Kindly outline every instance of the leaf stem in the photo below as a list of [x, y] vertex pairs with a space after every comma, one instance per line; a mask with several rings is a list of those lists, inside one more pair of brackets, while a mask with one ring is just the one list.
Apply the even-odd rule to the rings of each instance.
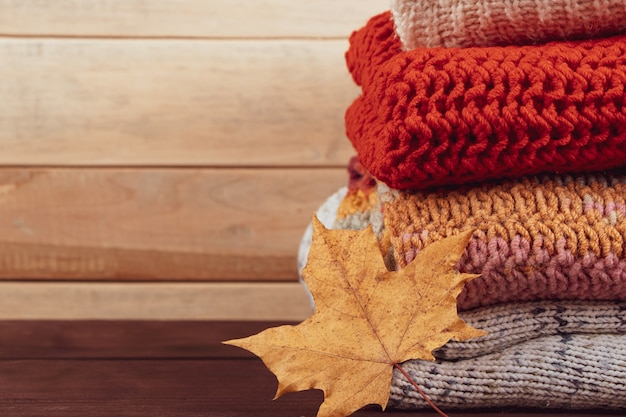
[[402, 374], [408, 381], [417, 391], [421, 395], [428, 405], [434, 409], [437, 413], [443, 417], [450, 417], [440, 409], [430, 400], [419, 386], [399, 364], [395, 363], [392, 365], [402, 373]]

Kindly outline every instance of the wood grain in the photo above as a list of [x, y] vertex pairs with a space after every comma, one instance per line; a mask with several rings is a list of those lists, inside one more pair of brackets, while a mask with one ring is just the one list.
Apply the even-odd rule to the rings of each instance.
[[0, 334], [2, 338], [0, 345], [0, 359], [73, 359], [136, 359], [140, 358], [161, 359], [211, 359], [256, 358], [253, 354], [245, 350], [222, 344], [222, 341], [253, 335], [267, 328], [297, 322], [273, 321], [158, 321], [148, 320], [140, 321], [74, 320], [12, 321], [0, 320]]
[[0, 77], [12, 82], [0, 83], [0, 165], [115, 166], [343, 166], [354, 151], [345, 136], [343, 114], [358, 92], [345, 67], [344, 56], [348, 41], [280, 40], [185, 41], [159, 40], [54, 39], [0, 39]]
[[[58, 417], [89, 417], [104, 416], [145, 417], [251, 417], [291, 417], [295, 416], [314, 417], [323, 399], [322, 391], [317, 390], [289, 393], [272, 402], [277, 383], [275, 378], [259, 360], [237, 359], [223, 360], [86, 360], [0, 360], [0, 407], [5, 417], [30, 417], [35, 416]], [[569, 411], [566, 415], [559, 412], [493, 409], [495, 410], [450, 411], [450, 415], [457, 417], [493, 416], [506, 417], [546, 417], [562, 415], [589, 417], [621, 414], [616, 412]], [[380, 408], [372, 406], [354, 413], [354, 417], [381, 417]], [[390, 414], [397, 417], [414, 417], [416, 412], [389, 410]], [[418, 415], [436, 415], [432, 410], [423, 410]]]
[[102, 169], [0, 169], [0, 279], [153, 280], [297, 280], [296, 256], [300, 239], [314, 212], [323, 201], [347, 181], [345, 169]]
[[378, 0], [343, 0], [339, 2], [331, 0], [213, 0], [209, 1], [195, 0], [58, 0], [51, 2], [36, 0], [0, 0], [0, 35], [106, 36], [125, 37], [335, 37], [347, 38], [351, 31], [363, 26], [368, 18], [388, 7], [385, 3]]
[[[322, 400], [322, 392], [317, 390], [288, 394], [275, 401], [271, 401], [275, 393], [276, 379], [260, 361], [252, 360], [186, 360], [182, 361], [128, 360], [120, 361], [73, 360], [69, 361], [0, 361], [0, 408], [6, 417], [58, 416], [67, 417], [115, 416], [134, 417], [187, 417], [191, 416], [230, 417], [288, 417], [299, 416], [314, 417]], [[354, 413], [356, 417], [380, 417], [380, 408], [374, 407]], [[392, 414], [399, 417], [414, 417], [415, 413], [403, 412]], [[459, 417], [474, 416], [477, 414], [455, 413]], [[496, 413], [502, 417], [509, 417], [513, 414]], [[523, 413], [514, 417], [526, 417]], [[425, 415], [434, 415], [427, 411]]]
[[[240, 355], [241, 348], [221, 345], [224, 336], [243, 336], [277, 324], [273, 322], [244, 323], [240, 322], [143, 322], [71, 322], [24, 321], [17, 323], [0, 323], [3, 341], [10, 339], [11, 348], [0, 348], [0, 406], [3, 417], [59, 416], [68, 417], [124, 416], [147, 417], [159, 416], [170, 417], [208, 416], [239, 417], [259, 416], [263, 417], [302, 416], [313, 417], [322, 401], [322, 392], [315, 390], [287, 394], [275, 401], [271, 401], [277, 383], [275, 378], [258, 359], [250, 355]], [[455, 417], [495, 416], [506, 417], [545, 417], [563, 415], [559, 411], [494, 410], [448, 411]], [[617, 412], [569, 411], [567, 415], [590, 417], [622, 414]], [[367, 407], [353, 415], [360, 417], [373, 417], [381, 415], [378, 407]], [[390, 414], [400, 417], [414, 416], [415, 412], [388, 410]], [[11, 352], [20, 352], [20, 345], [26, 354], [19, 359], [12, 358]], [[419, 415], [435, 415], [433, 411], [423, 410]], [[61, 359], [57, 356], [62, 348], [68, 349]], [[35, 360], [27, 357], [34, 352], [41, 356]], [[193, 357], [198, 353], [205, 357]]]
[[302, 320], [311, 314], [311, 305], [303, 287], [298, 282], [288, 283], [135, 283], [13, 282], [2, 282], [0, 286], [0, 320], [35, 320], [39, 319], [60, 320], [280, 320], [296, 321]]
[[275, 379], [259, 360], [140, 360], [64, 360], [50, 361], [32, 360], [0, 361], [0, 407], [3, 417], [30, 417], [37, 416], [56, 417], [93, 417], [97, 416], [152, 417], [221, 416], [225, 417], [278, 416], [282, 407], [284, 412], [290, 409], [290, 416], [314, 416], [321, 399], [321, 392], [312, 392], [296, 396], [287, 396], [279, 402], [271, 402], [276, 384]]

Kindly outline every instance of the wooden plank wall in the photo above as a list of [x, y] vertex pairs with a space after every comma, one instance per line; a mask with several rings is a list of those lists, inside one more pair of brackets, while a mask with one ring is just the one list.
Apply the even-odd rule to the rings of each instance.
[[0, 319], [125, 319], [299, 319], [309, 314], [308, 299], [297, 282], [296, 255], [299, 240], [316, 207], [346, 182], [345, 165], [353, 150], [344, 135], [343, 112], [357, 93], [344, 64], [348, 35], [388, 5], [376, 0], [63, 0], [51, 2], [36, 0], [0, 0], [0, 163]]

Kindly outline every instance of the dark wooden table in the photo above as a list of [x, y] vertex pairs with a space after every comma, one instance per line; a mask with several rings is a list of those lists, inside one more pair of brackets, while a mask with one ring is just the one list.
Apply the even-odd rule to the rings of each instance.
[[[321, 391], [294, 392], [272, 402], [277, 380], [256, 357], [240, 349], [220, 344], [223, 340], [247, 336], [279, 323], [259, 322], [58, 321], [0, 321], [0, 416], [5, 417], [116, 417], [131, 416], [144, 417], [187, 416], [260, 417], [314, 417], [322, 399]], [[571, 415], [575, 413], [492, 410], [486, 411], [449, 412], [451, 417], [491, 415], [496, 416], [540, 416]], [[395, 412], [381, 413], [378, 408], [372, 407], [356, 412], [355, 417], [390, 416], [415, 416], [417, 413]], [[576, 416], [598, 416], [607, 414], [584, 412]], [[436, 415], [431, 410], [420, 415]]]

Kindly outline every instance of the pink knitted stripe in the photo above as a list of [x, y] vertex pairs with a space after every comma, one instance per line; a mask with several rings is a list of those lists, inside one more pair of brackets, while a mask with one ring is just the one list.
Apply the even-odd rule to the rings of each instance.
[[[457, 265], [459, 271], [469, 273], [480, 273], [481, 277], [466, 284], [458, 300], [459, 309], [464, 310], [506, 302], [542, 299], [575, 300], [626, 300], [626, 260], [612, 253], [600, 258], [591, 252], [579, 258], [566, 248], [564, 239], [557, 242], [557, 252], [551, 255], [539, 237], [532, 243], [518, 235], [508, 242], [499, 236], [488, 240], [473, 239], [470, 243], [463, 256]], [[408, 264], [417, 254], [418, 250], [411, 248], [402, 254]]]
[[[411, 192], [392, 190], [383, 185], [378, 186], [379, 201], [383, 202], [384, 230], [376, 229], [394, 261], [393, 268], [403, 269], [422, 249], [435, 242], [468, 229], [474, 230], [473, 238], [458, 265], [462, 272], [482, 274], [467, 285], [459, 300], [459, 307], [464, 310], [503, 302], [552, 299], [626, 300], [626, 170], [616, 170], [605, 174], [551, 175], [493, 182], [472, 186]], [[372, 220], [381, 207], [370, 207], [372, 216], [354, 216], [353, 220], [362, 218], [374, 225]], [[335, 223], [350, 225], [349, 216]]]
[[612, 35], [626, 30], [626, 5], [623, 0], [449, 0], [445, 1], [427, 0], [391, 0], [391, 8], [396, 24], [396, 31], [406, 49], [412, 49], [418, 47], [461, 47], [515, 44], [535, 44], [553, 40], [578, 39]]

